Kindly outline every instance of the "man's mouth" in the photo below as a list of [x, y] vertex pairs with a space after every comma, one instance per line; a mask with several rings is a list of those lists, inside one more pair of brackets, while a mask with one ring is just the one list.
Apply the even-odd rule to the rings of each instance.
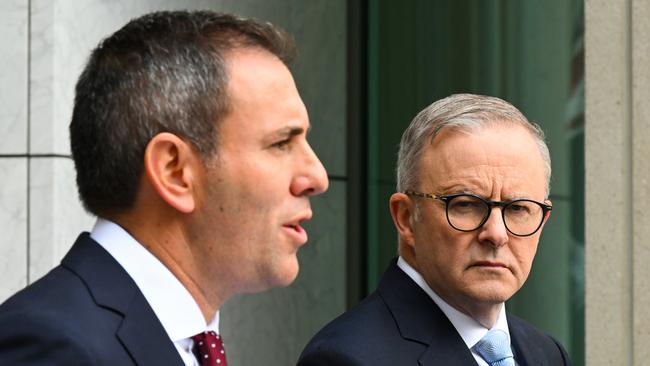
[[297, 244], [301, 245], [307, 242], [308, 238], [307, 233], [301, 225], [305, 221], [311, 219], [311, 212], [308, 213], [295, 218], [282, 226], [289, 235]]
[[500, 262], [486, 261], [477, 261], [472, 264], [471, 267], [476, 267], [495, 268], [495, 269], [502, 268], [507, 269], [508, 267], [504, 264]]

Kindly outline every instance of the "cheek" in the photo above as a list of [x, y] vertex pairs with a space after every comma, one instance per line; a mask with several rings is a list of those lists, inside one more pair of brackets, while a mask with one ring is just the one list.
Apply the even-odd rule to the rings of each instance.
[[439, 228], [438, 230], [431, 232], [425, 237], [419, 237], [416, 241], [416, 254], [420, 262], [436, 272], [441, 276], [445, 276], [453, 272], [458, 272], [463, 266], [464, 261], [468, 258], [466, 245], [461, 241], [454, 234]]
[[447, 275], [450, 271], [457, 272], [462, 269], [464, 264], [470, 257], [469, 249], [474, 237], [471, 233], [465, 233], [455, 230], [448, 224], [444, 210], [435, 210], [428, 207], [426, 208], [420, 207], [420, 211], [419, 220], [414, 224], [415, 246], [415, 250], [416, 258], [420, 265], [425, 265], [431, 270], [437, 271], [439, 275]]
[[513, 254], [517, 263], [519, 270], [524, 278], [523, 279], [527, 278], [532, 266], [533, 261], [535, 256], [537, 246], [536, 242], [524, 242], [520, 243], [513, 243], [516, 245], [513, 247], [518, 249], [513, 250]]

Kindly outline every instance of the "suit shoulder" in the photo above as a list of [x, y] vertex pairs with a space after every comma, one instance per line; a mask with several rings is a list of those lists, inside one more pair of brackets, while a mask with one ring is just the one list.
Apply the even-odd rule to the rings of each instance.
[[[72, 365], [95, 364], [89, 351], [83, 341], [88, 336], [61, 318], [47, 311], [35, 311], [31, 307], [21, 308], [14, 306], [3, 307], [0, 313], [0, 365], [40, 365], [45, 363], [56, 365]], [[48, 350], [44, 355], [44, 349]]]
[[385, 329], [387, 324], [394, 323], [394, 321], [381, 299], [375, 292], [359, 304], [336, 318], [323, 327], [314, 337], [311, 343], [345, 343], [354, 342], [358, 340], [367, 340], [367, 336], [373, 334], [378, 328]]
[[114, 352], [122, 349], [115, 334], [124, 318], [120, 313], [97, 304], [85, 282], [76, 274], [63, 266], [58, 266], [42, 278], [15, 294], [0, 306], [0, 366], [17, 364], [24, 365], [38, 364], [69, 365], [81, 365], [128, 364], [123, 362], [110, 362], [117, 359], [122, 360], [126, 359], [126, 354]]
[[15, 294], [0, 305], [0, 315], [9, 312], [16, 312], [42, 314], [42, 317], [49, 313], [53, 316], [60, 316], [59, 312], [68, 312], [76, 307], [75, 304], [87, 303], [92, 301], [90, 294], [82, 280], [68, 269], [58, 266], [43, 277]]
[[516, 348], [518, 348], [523, 352], [534, 354], [536, 359], [546, 359], [548, 365], [571, 365], [571, 362], [565, 349], [561, 343], [551, 336], [541, 331], [534, 326], [522, 319], [509, 313], [507, 317], [512, 338]]
[[394, 319], [380, 296], [375, 292], [369, 296], [356, 306], [330, 322], [314, 336], [305, 348], [300, 357], [298, 364], [302, 366], [313, 365], [377, 365], [372, 361], [389, 351], [388, 345], [401, 342], [401, 337]]

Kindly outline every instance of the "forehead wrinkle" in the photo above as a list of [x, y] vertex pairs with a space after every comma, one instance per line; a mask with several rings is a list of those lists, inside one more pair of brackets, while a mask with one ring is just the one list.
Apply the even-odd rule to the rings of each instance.
[[[481, 164], [468, 168], [472, 171], [467, 174], [462, 170], [452, 170], [448, 176], [437, 181], [431, 189], [437, 194], [472, 193], [486, 198], [495, 199], [506, 199], [511, 200], [519, 198], [533, 198], [533, 192], [522, 190], [519, 186], [528, 179], [520, 174], [517, 167], [508, 165], [497, 166], [497, 167], [486, 164]], [[429, 182], [435, 182], [435, 177], [430, 177]]]
[[[531, 155], [533, 150], [538, 153], [538, 149], [525, 138], [524, 131], [516, 129], [488, 129], [469, 133], [460, 133], [456, 131], [443, 132], [427, 146], [420, 165], [422, 188], [437, 190], [436, 194], [441, 194], [440, 189], [448, 190], [443, 193], [460, 193], [449, 191], [453, 189], [469, 190], [474, 194], [495, 200], [500, 200], [524, 197], [539, 200], [546, 192], [545, 175], [534, 165], [542, 163], [541, 156]], [[535, 184], [539, 180], [541, 185]]]
[[488, 194], [494, 190], [494, 183], [500, 181], [488, 170], [480, 169], [467, 174], [463, 174], [463, 171], [452, 171], [449, 176], [445, 177], [438, 182], [438, 188], [444, 191], [449, 191], [453, 189], [459, 189], [473, 193], [483, 195]]

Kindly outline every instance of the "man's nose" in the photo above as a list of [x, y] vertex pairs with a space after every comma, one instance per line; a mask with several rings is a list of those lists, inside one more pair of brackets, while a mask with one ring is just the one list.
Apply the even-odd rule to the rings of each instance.
[[500, 247], [506, 244], [509, 240], [509, 236], [502, 215], [501, 208], [497, 207], [493, 207], [487, 220], [481, 228], [480, 230], [478, 239], [482, 242], [487, 242], [496, 247]]
[[323, 165], [309, 144], [306, 144], [304, 159], [300, 162], [301, 166], [298, 170], [298, 174], [293, 179], [291, 187], [291, 193], [296, 196], [311, 195], [315, 195], [323, 193], [328, 189], [329, 183], [327, 173]]

